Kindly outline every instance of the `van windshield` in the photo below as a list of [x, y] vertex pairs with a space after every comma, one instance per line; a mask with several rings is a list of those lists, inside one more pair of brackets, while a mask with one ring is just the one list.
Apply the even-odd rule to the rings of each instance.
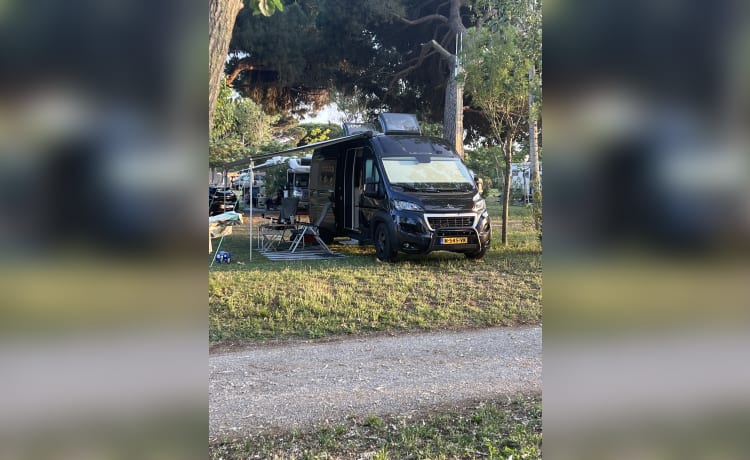
[[423, 156], [395, 156], [382, 158], [386, 176], [392, 185], [406, 190], [431, 192], [452, 191], [471, 191], [475, 188], [473, 178], [461, 161], [455, 157], [440, 158], [433, 155]]

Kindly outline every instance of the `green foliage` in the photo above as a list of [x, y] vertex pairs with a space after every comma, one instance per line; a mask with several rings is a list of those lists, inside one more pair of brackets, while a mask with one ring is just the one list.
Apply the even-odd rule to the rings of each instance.
[[287, 164], [285, 163], [280, 165], [270, 167], [266, 169], [265, 186], [266, 197], [275, 198], [278, 191], [284, 189], [287, 184]]
[[343, 136], [343, 131], [340, 126], [331, 124], [307, 123], [298, 125], [306, 130], [306, 136], [297, 144], [300, 146], [322, 141]]
[[329, 139], [329, 135], [331, 131], [330, 129], [314, 128], [302, 139], [301, 143], [304, 145], [323, 141]]
[[209, 139], [209, 167], [219, 167], [224, 163], [236, 160], [242, 158], [251, 154], [251, 151], [240, 142], [240, 140], [234, 137], [222, 139]]
[[494, 137], [498, 140], [507, 136], [517, 136], [520, 131], [518, 128], [528, 116], [528, 94], [529, 90], [528, 69], [528, 62], [517, 45], [518, 36], [515, 30], [509, 27], [498, 27], [497, 33], [487, 29], [471, 32], [469, 41], [472, 45], [465, 53], [464, 62], [466, 90], [471, 93], [472, 101], [481, 108], [492, 128]]
[[[442, 123], [445, 82], [448, 70], [445, 62], [436, 52], [420, 58], [421, 45], [437, 37], [446, 49], [454, 50], [454, 34], [447, 34], [447, 26], [440, 21], [429, 21], [416, 25], [406, 25], [396, 17], [415, 19], [434, 13], [448, 14], [443, 0], [388, 0], [376, 2], [365, 0], [297, 0], [285, 2], [284, 12], [267, 18], [256, 16], [248, 7], [239, 13], [230, 48], [235, 55], [229, 67], [240, 58], [251, 59], [256, 70], [243, 72], [233, 84], [237, 90], [263, 103], [268, 113], [293, 110], [303, 104], [324, 103], [332, 97], [351, 121], [367, 121], [381, 111], [417, 113], [430, 135], [428, 123]], [[536, 95], [532, 116], [537, 115], [541, 100], [541, 37], [539, 0], [535, 0], [535, 10], [530, 10], [527, 2], [513, 2], [509, 0], [466, 0], [462, 12], [464, 24], [471, 31], [481, 19], [485, 23], [479, 38], [489, 44], [489, 35], [499, 35], [507, 29], [517, 30], [517, 38], [506, 36], [517, 51], [510, 54], [510, 63], [504, 68], [526, 78], [526, 85]], [[493, 135], [481, 117], [467, 116], [465, 122], [470, 142]], [[530, 63], [536, 64], [536, 76], [529, 86], [528, 71]], [[466, 34], [463, 41], [465, 50], [472, 48], [472, 34]], [[528, 100], [524, 100], [523, 111], [528, 112]], [[398, 73], [410, 68], [410, 72]]]
[[472, 95], [472, 99], [484, 112], [498, 138], [503, 134], [510, 135], [509, 127], [529, 118], [528, 96], [530, 92], [536, 94], [536, 100], [540, 102], [539, 83], [537, 77], [529, 81], [529, 71], [534, 65], [539, 74], [541, 70], [541, 16], [540, 9], [530, 9], [527, 2], [513, 2], [497, 0], [480, 0], [476, 3], [487, 9], [493, 8], [503, 12], [481, 28], [472, 29], [466, 38], [463, 56], [466, 88]]
[[232, 90], [222, 79], [216, 105], [213, 122], [213, 126], [210, 134], [212, 137], [219, 138], [226, 136], [231, 132], [234, 120], [233, 121], [234, 108], [231, 102], [232, 96]]
[[[307, 130], [299, 125], [299, 121], [294, 117], [290, 115], [282, 115], [273, 127], [274, 133], [274, 140], [270, 143], [292, 147], [297, 146], [300, 140], [307, 135]], [[281, 150], [284, 148], [278, 148], [274, 150], [263, 149], [264, 152], [271, 152]]]
[[400, 2], [396, 0], [373, 2], [366, 0], [300, 0], [287, 4], [283, 14], [275, 14], [268, 18], [260, 18], [251, 11], [240, 11], [236, 23], [230, 48], [232, 52], [251, 53], [255, 62], [276, 72], [277, 79], [273, 83], [297, 85], [303, 85], [308, 88], [327, 88], [333, 79], [337, 86], [342, 83], [350, 88], [355, 80], [361, 76], [361, 69], [373, 62], [372, 35], [367, 32], [368, 24], [376, 24], [388, 19], [393, 11], [400, 11]]
[[484, 187], [485, 191], [502, 185], [502, 171], [504, 166], [497, 161], [502, 155], [500, 148], [496, 146], [491, 147], [480, 147], [476, 149], [465, 152], [465, 162], [470, 169], [484, 181]]
[[267, 115], [258, 104], [249, 99], [234, 96], [230, 87], [222, 82], [209, 139], [209, 165], [214, 166], [247, 156], [258, 147], [271, 141], [273, 133], [272, 124], [276, 121], [277, 117]]
[[[473, 104], [481, 109], [488, 122], [492, 136], [500, 145], [506, 169], [513, 158], [516, 143], [525, 143], [530, 123], [538, 113], [541, 93], [533, 106], [529, 107], [529, 96], [539, 91], [538, 77], [534, 70], [541, 70], [541, 14], [538, 2], [514, 2], [506, 0], [477, 0], [475, 14], [488, 19], [482, 26], [471, 29], [466, 38], [462, 58], [464, 69], [465, 88], [471, 95]], [[502, 239], [506, 240], [508, 199], [509, 195], [504, 194], [504, 203]], [[504, 175], [506, 181], [510, 181], [507, 168]], [[510, 192], [506, 182], [505, 193]]]
[[[407, 26], [396, 17], [415, 19], [433, 12], [447, 13], [440, 0], [383, 0], [376, 2], [365, 0], [298, 0], [287, 4], [284, 13], [265, 18], [256, 17], [249, 11], [241, 11], [236, 23], [230, 49], [237, 57], [250, 55], [257, 70], [243, 73], [234, 84], [238, 91], [244, 91], [258, 100], [273, 97], [279, 100], [273, 107], [284, 107], [291, 97], [295, 104], [309, 103], [316, 91], [333, 89], [335, 99], [351, 121], [367, 121], [374, 114], [385, 110], [410, 113], [423, 112], [425, 117], [432, 122], [442, 122], [447, 68], [439, 55], [432, 53], [416, 66], [421, 45], [438, 34], [446, 37], [445, 49], [454, 49], [453, 35], [445, 33], [445, 25], [432, 20], [417, 26]], [[415, 67], [396, 81], [394, 75], [408, 67]], [[268, 103], [267, 111], [275, 112]]]
[[370, 95], [366, 94], [359, 86], [354, 85], [349, 92], [339, 91], [333, 91], [332, 97], [337, 106], [338, 110], [344, 113], [341, 121], [354, 122], [358, 122], [363, 123], [375, 118], [376, 114], [372, 107], [368, 106], [370, 102], [376, 100]]
[[283, 11], [283, 5], [281, 0], [250, 0], [249, 3], [252, 9], [254, 15], [271, 16], [276, 10]]
[[287, 142], [281, 142], [275, 139], [262, 145], [257, 148], [255, 153], [259, 154], [262, 153], [272, 153], [287, 149], [293, 147]]
[[439, 122], [433, 122], [425, 120], [420, 120], [420, 126], [422, 130], [422, 134], [426, 136], [431, 136], [440, 138], [444, 138], [444, 131], [443, 124]]

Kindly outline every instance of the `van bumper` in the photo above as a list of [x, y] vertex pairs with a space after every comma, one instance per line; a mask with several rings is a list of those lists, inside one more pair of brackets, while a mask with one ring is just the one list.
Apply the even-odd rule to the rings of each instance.
[[[444, 227], [430, 230], [424, 216], [418, 213], [410, 212], [396, 212], [393, 216], [396, 230], [395, 234], [399, 250], [406, 253], [417, 254], [424, 254], [433, 251], [441, 250], [464, 253], [471, 253], [476, 252], [490, 243], [491, 232], [489, 215], [485, 212], [478, 216], [476, 223], [473, 227]], [[446, 238], [465, 238], [465, 243], [454, 244], [446, 243]]]

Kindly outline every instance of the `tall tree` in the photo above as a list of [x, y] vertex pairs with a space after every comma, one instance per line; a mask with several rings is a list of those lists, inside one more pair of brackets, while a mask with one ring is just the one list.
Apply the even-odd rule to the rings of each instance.
[[542, 26], [541, 9], [540, 0], [528, 0], [528, 9], [522, 9], [520, 15], [523, 19], [521, 26], [523, 28], [526, 40], [524, 40], [526, 51], [532, 61], [529, 70], [529, 80], [530, 84], [529, 95], [529, 150], [530, 172], [530, 186], [533, 198], [533, 213], [536, 231], [541, 239], [542, 233], [542, 201], [541, 180], [539, 164], [540, 153], [539, 142], [539, 125], [541, 102], [541, 53], [542, 49], [541, 42]]
[[[213, 125], [213, 118], [223, 73], [233, 29], [237, 16], [244, 5], [242, 0], [209, 0], [209, 132]], [[269, 16], [277, 9], [282, 11], [283, 7], [281, 0], [248, 0], [254, 13]]]
[[[417, 17], [413, 19], [399, 18], [400, 22], [405, 23], [412, 27], [422, 27], [422, 37], [426, 37], [425, 32], [432, 36], [421, 42], [419, 55], [411, 58], [395, 76], [397, 78], [408, 78], [410, 84], [417, 85], [416, 91], [429, 94], [437, 87], [444, 87], [444, 99], [442, 116], [444, 136], [462, 157], [464, 136], [476, 140], [486, 134], [486, 122], [475, 116], [468, 117], [469, 126], [466, 130], [465, 111], [469, 107], [464, 92], [464, 81], [466, 70], [462, 63], [462, 47], [471, 45], [474, 35], [471, 31], [482, 28], [485, 24], [497, 20], [499, 10], [495, 2], [488, 0], [433, 0], [429, 1], [403, 0], [408, 6], [407, 10]], [[446, 79], [444, 85], [437, 86], [433, 83], [425, 85], [437, 73]], [[434, 57], [439, 58], [442, 65], [436, 70], [428, 61]]]
[[238, 16], [230, 47], [230, 59], [227, 65], [228, 78], [235, 90], [261, 104], [268, 113], [295, 113], [299, 115], [315, 110], [330, 101], [329, 94], [356, 99], [357, 113], [370, 120], [381, 111], [417, 113], [422, 122], [444, 124], [446, 99], [455, 101], [449, 120], [457, 118], [464, 128], [456, 128], [456, 122], [448, 122], [460, 142], [465, 132], [467, 143], [486, 136], [489, 127], [478, 110], [463, 111], [471, 100], [462, 101], [461, 79], [449, 78], [456, 75], [456, 31], [470, 29], [487, 16], [472, 13], [480, 10], [492, 14], [475, 5], [480, 0], [383, 0], [376, 2], [368, 0], [296, 0], [286, 2], [284, 13], [265, 18], [255, 16], [245, 9]]
[[309, 110], [314, 111], [329, 101], [329, 90], [349, 95], [359, 89], [364, 100], [380, 93], [383, 79], [379, 74], [389, 71], [394, 60], [389, 51], [379, 46], [371, 28], [390, 18], [391, 11], [400, 11], [399, 0], [384, 0], [377, 2], [366, 0], [297, 0], [287, 4], [283, 13], [263, 20], [244, 11], [239, 13], [229, 50], [233, 56], [228, 65], [231, 85], [238, 91], [262, 104], [271, 113], [280, 112], [304, 114]]
[[542, 23], [540, 0], [523, 0], [516, 3], [509, 4], [506, 10], [507, 14], [511, 17], [509, 22], [518, 30], [521, 37], [519, 45], [528, 59], [528, 76], [529, 82], [528, 105], [529, 118], [528, 123], [529, 131], [528, 135], [530, 172], [530, 185], [534, 198], [534, 207], [541, 207], [541, 193], [539, 167], [538, 121], [540, 117], [541, 97], [541, 68], [542, 63], [541, 54], [542, 48], [541, 43]]
[[[433, 38], [421, 44], [420, 54], [406, 67], [401, 70], [392, 77], [390, 88], [400, 79], [423, 65], [424, 60], [431, 55], [436, 54], [444, 60], [447, 70], [444, 99], [443, 122], [443, 128], [444, 136], [458, 154], [463, 158], [463, 90], [464, 86], [463, 79], [459, 78], [462, 71], [459, 56], [456, 52], [449, 52], [451, 48], [457, 50], [461, 46], [462, 38], [466, 31], [461, 14], [461, 7], [466, 4], [469, 0], [451, 0], [434, 5], [434, 10], [428, 11], [424, 15], [411, 19], [400, 16], [396, 16], [399, 21], [411, 26], [415, 26], [428, 23], [435, 24]], [[446, 14], [440, 13], [446, 5], [448, 9]], [[438, 34], [442, 34], [442, 39], [436, 40]]]
[[488, 121], [494, 136], [500, 144], [504, 162], [503, 206], [501, 240], [503, 244], [507, 244], [507, 224], [510, 199], [511, 165], [514, 144], [525, 135], [524, 128], [528, 126], [530, 111], [529, 96], [534, 86], [534, 80], [529, 80], [529, 68], [535, 64], [534, 55], [528, 50], [529, 31], [520, 26], [514, 8], [507, 8], [498, 0], [483, 0], [489, 5], [494, 5], [501, 14], [498, 18], [486, 27], [477, 28], [472, 31], [471, 47], [466, 49], [465, 58], [467, 90], [472, 94], [474, 103], [481, 108]]

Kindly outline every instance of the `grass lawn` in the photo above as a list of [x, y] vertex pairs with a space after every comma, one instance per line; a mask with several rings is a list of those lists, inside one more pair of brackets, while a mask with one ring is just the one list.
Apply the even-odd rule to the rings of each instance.
[[376, 261], [373, 246], [332, 245], [332, 249], [348, 257], [330, 260], [271, 262], [255, 251], [249, 261], [248, 225], [235, 227], [233, 235], [225, 238], [221, 248], [232, 253], [232, 263], [227, 265], [214, 264], [209, 273], [209, 338], [212, 343], [262, 339], [299, 337], [310, 338], [378, 331], [445, 329], [499, 325], [538, 324], [541, 320], [542, 253], [540, 243], [535, 236], [529, 208], [513, 205], [510, 210], [509, 243], [505, 248], [500, 243], [500, 209], [496, 193], [487, 199], [493, 226], [493, 238], [491, 248], [482, 260], [468, 261], [463, 255], [439, 251], [423, 257], [400, 254], [398, 263], [389, 264]]
[[542, 459], [541, 397], [537, 395], [509, 400], [496, 400], [461, 409], [416, 416], [350, 418], [345, 423], [325, 425], [308, 432], [281, 433], [270, 436], [260, 435], [238, 441], [210, 445], [210, 459], [262, 458], [271, 459], [355, 459], [363, 458], [386, 459]]

